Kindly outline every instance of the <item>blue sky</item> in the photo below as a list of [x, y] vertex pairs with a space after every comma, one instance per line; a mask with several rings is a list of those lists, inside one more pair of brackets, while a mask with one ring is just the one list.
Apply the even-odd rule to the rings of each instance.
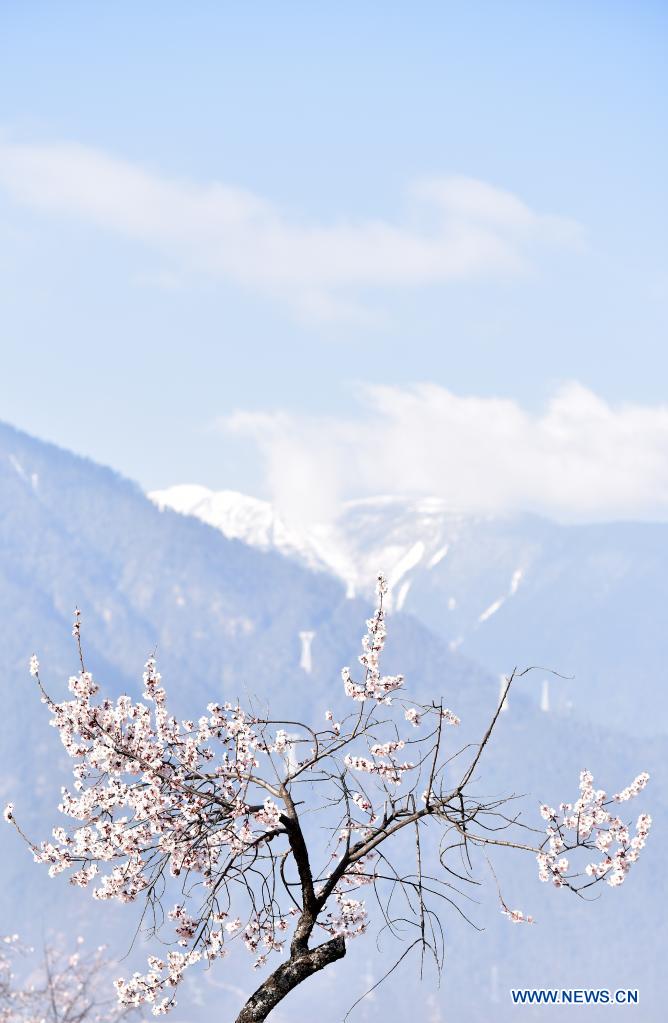
[[[665, 139], [667, 8], [661, 3], [254, 3], [26, 3], [0, 11], [0, 299], [2, 306], [0, 418], [112, 465], [149, 488], [187, 481], [275, 494], [283, 477], [297, 493], [310, 481], [335, 496], [394, 486], [390, 470], [375, 476], [364, 459], [344, 482], [356, 432], [384, 433], [389, 394], [414, 423], [427, 385], [439, 412], [405, 444], [407, 464], [413, 463], [412, 443], [456, 446], [485, 466], [479, 442], [493, 397], [509, 403], [485, 450], [492, 461], [509, 416], [524, 422], [509, 434], [523, 465], [530, 436], [546, 427], [554, 443], [554, 401], [577, 418], [562, 456], [611, 472], [599, 451], [622, 438], [632, 467], [649, 448], [651, 468], [632, 485], [646, 496], [636, 509], [627, 491], [575, 515], [662, 514], [668, 492], [665, 331], [668, 288]], [[462, 467], [451, 459], [412, 480], [414, 490], [459, 487]], [[544, 509], [529, 493], [525, 505]]]

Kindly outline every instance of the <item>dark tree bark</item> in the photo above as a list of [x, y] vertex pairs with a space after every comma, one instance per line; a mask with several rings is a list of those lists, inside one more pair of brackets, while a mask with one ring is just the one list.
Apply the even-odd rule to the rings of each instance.
[[346, 953], [345, 938], [338, 936], [312, 949], [294, 950], [289, 960], [277, 968], [263, 983], [249, 999], [236, 1019], [236, 1023], [263, 1023], [270, 1013], [281, 1000], [303, 981], [332, 963], [343, 958]]

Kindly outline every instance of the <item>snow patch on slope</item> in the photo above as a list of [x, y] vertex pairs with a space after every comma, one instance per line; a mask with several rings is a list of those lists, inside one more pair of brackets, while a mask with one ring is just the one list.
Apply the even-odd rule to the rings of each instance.
[[446, 544], [438, 550], [436, 552], [430, 559], [427, 564], [427, 569], [432, 569], [441, 562], [448, 552], [449, 548], [449, 544]]
[[14, 454], [9, 454], [8, 457], [10, 463], [21, 479], [30, 484], [34, 492], [37, 491], [39, 483], [39, 477], [37, 473], [33, 472], [28, 475], [23, 466]]
[[501, 608], [508, 598], [514, 596], [517, 592], [524, 573], [522, 569], [518, 568], [514, 572], [512, 576], [507, 595], [496, 600], [478, 617], [478, 622], [481, 623], [487, 620]]
[[509, 595], [515, 595], [518, 589], [524, 573], [523, 569], [519, 568], [514, 571], [512, 578], [509, 591]]

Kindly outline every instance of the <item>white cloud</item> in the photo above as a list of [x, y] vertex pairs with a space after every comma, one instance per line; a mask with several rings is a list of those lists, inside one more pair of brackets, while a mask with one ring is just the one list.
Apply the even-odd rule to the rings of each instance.
[[361, 391], [364, 410], [355, 418], [300, 417], [282, 413], [273, 415], [240, 412], [222, 421], [225, 430], [255, 438], [265, 459], [268, 486], [281, 513], [291, 521], [326, 519], [341, 499], [379, 494], [432, 495], [445, 498], [455, 509], [487, 513], [531, 511], [564, 521], [586, 521], [620, 519], [666, 519], [668, 515], [668, 406], [611, 405], [578, 383], [562, 386], [539, 414], [530, 413], [511, 400], [458, 396], [438, 386], [422, 384], [404, 388], [376, 386]]
[[297, 313], [311, 319], [368, 318], [371, 314], [352, 293], [360, 289], [413, 288], [494, 275], [505, 277], [527, 271], [536, 261], [536, 247], [577, 243], [582, 231], [569, 219], [535, 213], [513, 194], [470, 178], [448, 178], [419, 182], [409, 190], [410, 211], [394, 220], [350, 220], [327, 224], [308, 222], [243, 189], [217, 182], [206, 185], [169, 179], [98, 150], [75, 144], [30, 145], [0, 142], [0, 185], [18, 202], [58, 214], [75, 216], [100, 228], [151, 247], [182, 273], [204, 274], [251, 288], [288, 303]]

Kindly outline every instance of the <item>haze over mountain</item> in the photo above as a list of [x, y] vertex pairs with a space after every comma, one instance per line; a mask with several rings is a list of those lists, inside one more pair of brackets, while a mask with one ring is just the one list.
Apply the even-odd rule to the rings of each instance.
[[668, 524], [622, 522], [563, 526], [535, 516], [462, 515], [438, 498], [410, 499], [382, 497], [346, 502], [332, 523], [297, 528], [284, 523], [269, 503], [229, 491], [213, 492], [204, 487], [181, 485], [150, 494], [155, 503], [201, 519], [254, 548], [279, 551], [292, 560], [342, 580], [349, 595], [370, 596], [379, 565], [388, 575], [394, 606], [415, 615], [454, 650], [460, 650], [495, 674], [507, 671], [514, 663], [546, 665], [568, 678], [550, 678], [547, 698], [553, 706], [637, 735], [667, 730], [668, 633], [664, 622], [668, 598]]
[[[195, 715], [212, 699], [256, 696], [276, 713], [321, 719], [325, 709], [343, 702], [339, 668], [355, 662], [368, 611], [367, 580], [382, 566], [392, 575], [394, 595], [385, 668], [405, 673], [411, 691], [427, 696], [442, 694], [463, 720], [457, 743], [475, 738], [497, 704], [499, 678], [464, 656], [472, 647], [467, 638], [455, 651], [409, 610], [426, 615], [416, 598], [433, 578], [444, 580], [434, 599], [455, 596], [467, 611], [463, 625], [491, 604], [490, 594], [506, 595], [519, 568], [526, 572], [511, 595], [471, 636], [519, 603], [523, 587], [542, 559], [517, 560], [523, 549], [545, 551], [552, 526], [538, 524], [534, 548], [495, 522], [470, 524], [424, 505], [419, 536], [411, 535], [409, 506], [381, 501], [346, 508], [339, 527], [357, 538], [345, 551], [351, 567], [359, 554], [359, 571], [352, 580], [324, 559], [323, 549], [297, 551], [303, 540], [279, 541], [277, 525], [262, 526], [263, 509], [245, 500], [231, 503], [240, 531], [254, 521], [256, 545], [232, 539], [193, 516], [160, 509], [133, 484], [112, 471], [5, 426], [0, 426], [0, 679], [3, 711], [0, 722], [2, 796], [12, 799], [30, 834], [42, 839], [56, 822], [59, 786], [69, 781], [65, 759], [26, 669], [31, 652], [39, 654], [46, 686], [59, 696], [77, 665], [70, 631], [73, 606], [81, 606], [87, 663], [108, 694], [139, 693], [143, 661], [154, 650], [177, 713]], [[581, 716], [579, 703], [566, 712], [555, 698], [550, 711], [540, 709], [537, 697], [542, 674], [520, 681], [475, 785], [488, 794], [522, 793], [531, 823], [540, 827], [536, 804], [574, 798], [580, 768], [590, 767], [597, 782], [614, 792], [645, 768], [653, 777], [641, 804], [657, 821], [645, 854], [622, 889], [588, 905], [538, 883], [534, 860], [498, 859], [505, 898], [537, 916], [535, 928], [515, 928], [500, 914], [493, 884], [465, 906], [484, 933], [477, 933], [453, 911], [444, 910], [448, 952], [443, 987], [438, 995], [431, 974], [419, 988], [415, 962], [406, 961], [395, 976], [358, 1010], [360, 1018], [375, 1023], [393, 1013], [427, 1019], [513, 1020], [517, 1015], [505, 993], [510, 986], [571, 985], [653, 988], [650, 947], [666, 941], [663, 860], [666, 744], [662, 737], [641, 743]], [[0, 858], [5, 876], [0, 905], [7, 931], [20, 929], [37, 943], [49, 928], [103, 933], [115, 954], [125, 953], [137, 915], [125, 908], [102, 905], [36, 866], [9, 828], [0, 829]], [[359, 994], [379, 980], [403, 948], [385, 940], [379, 952], [367, 936], [333, 972], [295, 994], [275, 1019], [307, 1023], [324, 997], [341, 1017]], [[174, 1020], [210, 1019], [203, 992], [215, 989], [217, 1017], [225, 1019], [258, 979], [234, 958], [193, 980]], [[642, 1020], [661, 1020], [664, 1007], [647, 996]], [[443, 571], [460, 548], [459, 590]], [[632, 942], [617, 922], [641, 918], [644, 926]], [[490, 534], [478, 562], [472, 556], [487, 528]], [[504, 667], [524, 659], [521, 647]], [[495, 564], [491, 555], [495, 542], [501, 547]], [[496, 565], [492, 580], [482, 569]], [[447, 541], [454, 548], [437, 557]]]

